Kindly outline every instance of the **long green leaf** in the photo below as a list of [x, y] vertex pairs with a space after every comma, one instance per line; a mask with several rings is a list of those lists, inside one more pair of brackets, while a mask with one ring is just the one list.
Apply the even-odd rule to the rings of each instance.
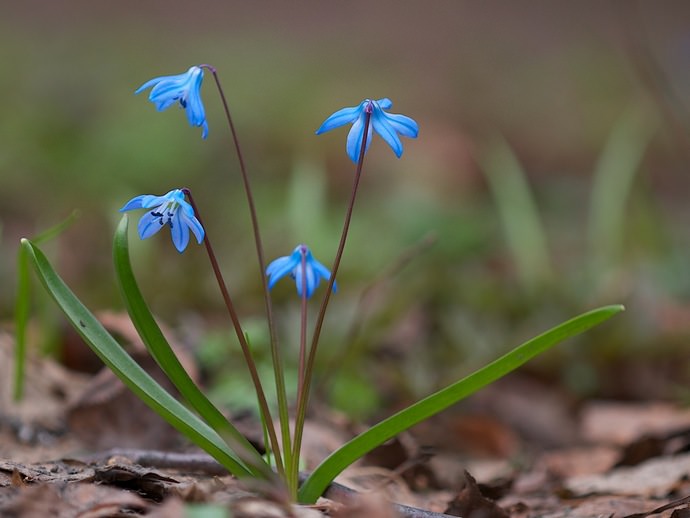
[[22, 239], [22, 244], [34, 266], [39, 278], [75, 329], [92, 349], [102, 360], [137, 396], [175, 428], [207, 452], [227, 468], [229, 472], [239, 477], [252, 476], [251, 471], [228, 447], [216, 432], [161, 387], [147, 372], [142, 369], [105, 329], [93, 315], [76, 297], [54, 270], [41, 250], [26, 239]]
[[524, 343], [505, 355], [461, 380], [437, 392], [384, 420], [353, 439], [334, 452], [319, 465], [306, 480], [299, 491], [299, 501], [303, 503], [313, 503], [340, 472], [374, 448], [400, 433], [434, 415], [519, 367], [532, 358], [565, 339], [579, 334], [604, 321], [623, 310], [623, 306], [615, 305], [600, 308], [583, 314], [557, 326], [546, 332]]
[[518, 159], [507, 142], [500, 136], [491, 140], [482, 154], [480, 162], [496, 204], [510, 250], [513, 256], [519, 278], [524, 287], [529, 290], [542, 281], [549, 280], [552, 275], [552, 268], [545, 230], [527, 177]]
[[29, 260], [25, 249], [20, 247], [17, 254], [17, 283], [14, 312], [15, 332], [14, 373], [14, 383], [13, 392], [15, 401], [19, 401], [23, 395], [25, 365], [26, 359], [26, 332], [30, 309], [30, 293]]
[[[14, 313], [15, 333], [14, 378], [14, 385], [13, 392], [15, 401], [19, 401], [23, 397], [24, 376], [26, 357], [26, 333], [30, 311], [31, 293], [31, 286], [29, 274], [29, 259], [24, 248], [20, 246], [17, 256], [17, 284]], [[65, 220], [35, 236], [32, 241], [37, 244], [54, 238], [68, 228], [80, 215], [79, 210], [74, 210]]]
[[116, 231], [113, 248], [115, 268], [119, 285], [130, 317], [142, 340], [153, 357], [184, 398], [219, 435], [227, 440], [231, 448], [249, 465], [256, 476], [272, 477], [272, 472], [261, 456], [249, 442], [222, 414], [201, 391], [183, 367], [166, 339], [144, 300], [135, 278], [129, 256], [128, 231], [128, 217], [124, 215]]
[[636, 176], [639, 170], [648, 145], [657, 128], [657, 122], [646, 106], [635, 105], [622, 115], [611, 132], [594, 171], [588, 225], [590, 275], [599, 275], [604, 273], [621, 259], [624, 238], [626, 205]]

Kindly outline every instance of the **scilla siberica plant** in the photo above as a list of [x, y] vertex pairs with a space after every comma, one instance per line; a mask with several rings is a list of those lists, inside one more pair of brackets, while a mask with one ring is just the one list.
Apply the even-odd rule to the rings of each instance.
[[[268, 380], [260, 378], [247, 337], [224, 279], [208, 233], [204, 228], [199, 208], [189, 189], [175, 188], [163, 195], [139, 195], [126, 202], [120, 211], [145, 210], [138, 223], [139, 238], [146, 239], [168, 226], [175, 247], [181, 254], [188, 246], [191, 232], [197, 242], [204, 245], [256, 392], [259, 412], [263, 422], [267, 456], [263, 456], [204, 395], [182, 367], [159, 328], [140, 292], [129, 259], [127, 214], [123, 215], [114, 238], [114, 258], [117, 277], [129, 315], [151, 354], [179, 391], [187, 405], [182, 404], [155, 382], [115, 341], [61, 280], [39, 248], [26, 239], [22, 243], [43, 283], [82, 337], [113, 371], [148, 405], [237, 477], [256, 477], [283, 485], [294, 502], [313, 503], [342, 470], [382, 443], [494, 381], [560, 341], [589, 329], [622, 310], [622, 306], [609, 306], [590, 311], [561, 324], [514, 349], [490, 364], [373, 426], [336, 450], [300, 482], [298, 471], [302, 439], [319, 339], [329, 301], [336, 288], [336, 279], [346, 242], [367, 151], [375, 132], [389, 145], [398, 158], [404, 153], [401, 137], [417, 138], [419, 125], [410, 117], [389, 112], [393, 103], [388, 99], [365, 99], [355, 106], [341, 109], [329, 116], [315, 132], [321, 134], [347, 124], [352, 124], [346, 142], [347, 155], [356, 165], [339, 244], [330, 268], [319, 262], [305, 244], [300, 244], [289, 254], [266, 263], [253, 194], [238, 137], [216, 69], [208, 65], [198, 65], [179, 75], [157, 77], [143, 84], [135, 93], [150, 89], [149, 98], [159, 111], [178, 105], [185, 110], [190, 125], [202, 128], [202, 138], [206, 138], [209, 131], [201, 95], [204, 73], [212, 74], [221, 99], [240, 167], [240, 174], [247, 198], [264, 296], [277, 402], [277, 432], [264, 388]], [[282, 357], [274, 322], [270, 289], [285, 276], [294, 280], [301, 305], [297, 392], [296, 402], [288, 402]], [[307, 310], [323, 279], [326, 286], [309, 339]], [[290, 426], [291, 410], [295, 425]]]

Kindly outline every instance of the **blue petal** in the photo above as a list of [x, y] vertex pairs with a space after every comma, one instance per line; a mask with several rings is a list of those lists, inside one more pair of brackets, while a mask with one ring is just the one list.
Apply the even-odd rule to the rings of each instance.
[[[315, 259], [311, 260], [311, 265], [315, 272], [326, 281], [330, 280], [331, 273], [324, 265]], [[338, 290], [335, 282], [334, 281], [333, 290], [334, 292]]]
[[174, 214], [170, 226], [171, 234], [173, 242], [178, 252], [182, 253], [186, 248], [189, 242], [189, 227], [182, 223], [180, 215], [181, 213], [178, 207]]
[[412, 119], [404, 115], [385, 113], [385, 118], [398, 134], [406, 137], [415, 138], [418, 136], [418, 124]]
[[391, 147], [398, 158], [402, 155], [403, 147], [401, 142], [395, 130], [385, 118], [385, 113], [379, 108], [375, 106], [374, 113], [372, 116], [373, 128], [388, 144]]
[[306, 262], [304, 270], [301, 263], [294, 269], [294, 276], [298, 295], [302, 297], [304, 288], [303, 283], [303, 276], [306, 283], [306, 297], [310, 299], [319, 284], [319, 278], [315, 273], [310, 262]]
[[[303, 293], [303, 268], [301, 263], [295, 267], [293, 275], [298, 295], [301, 297]], [[307, 281], [307, 298], [309, 298], [311, 294], [309, 290], [309, 285]]]
[[198, 94], [191, 94], [187, 100], [186, 112], [188, 120], [190, 125], [198, 127], [205, 123], [205, 111], [201, 99]]
[[164, 111], [179, 100], [175, 97], [170, 97], [168, 98], [164, 98], [160, 100], [156, 101], [152, 101], [156, 106], [157, 111], [161, 112]]
[[144, 208], [143, 203], [143, 199], [150, 195], [140, 195], [133, 198], [126, 203], [119, 211], [122, 212], [138, 209]]
[[[366, 115], [363, 113], [354, 123], [348, 134], [346, 149], [348, 155], [354, 163], [358, 162], [361, 149], [364, 130], [364, 123]], [[372, 133], [371, 128], [368, 132], [365, 153], [368, 149], [371, 142]]]
[[316, 132], [317, 135], [341, 126], [355, 121], [363, 110], [363, 102], [359, 106], [353, 107], [347, 107], [335, 112], [325, 120]]
[[386, 110], [391, 108], [393, 104], [391, 100], [388, 98], [383, 98], [376, 101], [376, 102], [381, 108]]
[[145, 213], [140, 220], [138, 224], [138, 232], [141, 239], [146, 239], [152, 236], [158, 232], [165, 225], [161, 225], [161, 221], [160, 217], [155, 216], [151, 213], [156, 210]]
[[310, 298], [319, 285], [322, 278], [328, 280], [331, 275], [327, 268], [315, 259], [307, 246], [303, 245], [298, 245], [293, 251], [291, 255], [278, 258], [268, 265], [266, 272], [269, 277], [269, 288], [272, 288], [279, 279], [289, 274], [295, 282], [298, 295]]
[[203, 105], [200, 94], [200, 90], [203, 79], [203, 69], [197, 66], [192, 66], [187, 72], [178, 75], [158, 77], [146, 82], [134, 92], [138, 93], [152, 86], [149, 99], [156, 107], [157, 111], [163, 111], [178, 102], [185, 110], [190, 125], [202, 128], [202, 138], [206, 138], [208, 134], [208, 126]]
[[201, 126], [205, 121], [205, 110], [200, 95], [200, 90], [203, 78], [202, 70], [197, 68], [194, 72], [187, 87], [186, 109], [189, 123], [194, 126]]
[[191, 217], [187, 212], [187, 207], [182, 207], [186, 210], [180, 212], [180, 217], [183, 225], [189, 228], [193, 233], [198, 243], [201, 244], [204, 238], [205, 232], [201, 224], [193, 214], [193, 208]]
[[307, 298], [310, 298], [318, 286], [320, 281], [320, 279], [315, 273], [310, 261], [306, 266], [306, 278]]
[[146, 82], [138, 88], [135, 91], [135, 95], [140, 93], [145, 90], [155, 85], [166, 78], [163, 76], [159, 77], [157, 77], [150, 80]]
[[160, 82], [153, 87], [149, 95], [149, 100], [155, 103], [169, 98], [176, 99], [181, 97], [186, 88], [185, 87], [184, 81], [177, 81], [179, 80], [169, 81], [165, 80]]
[[174, 200], [174, 195], [177, 190], [172, 190], [164, 195], [160, 196], [150, 195], [146, 195], [142, 201], [142, 208], [151, 208], [161, 206], [169, 202]]
[[268, 286], [270, 290], [276, 283], [279, 280], [294, 270], [298, 263], [296, 263], [292, 255], [290, 256], [283, 256], [271, 262], [267, 268], [266, 273], [269, 277]]
[[146, 195], [140, 195], [127, 202], [120, 210], [121, 212], [143, 208], [153, 208], [162, 205], [171, 200], [171, 196], [175, 191], [171, 191], [162, 196]]
[[186, 201], [184, 192], [180, 189], [173, 189], [164, 195], [163, 198], [168, 201], [174, 202], [180, 205], [186, 210], [193, 215], [194, 214], [193, 209], [190, 204]]

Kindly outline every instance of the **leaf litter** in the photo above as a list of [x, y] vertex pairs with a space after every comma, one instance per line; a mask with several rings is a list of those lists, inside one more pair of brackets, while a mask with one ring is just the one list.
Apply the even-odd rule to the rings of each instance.
[[[458, 406], [387, 443], [345, 472], [314, 507], [289, 505], [279, 492], [238, 482], [204, 454], [190, 449], [178, 434], [145, 408], [136, 408], [119, 381], [104, 370], [94, 375], [75, 372], [50, 359], [29, 358], [25, 399], [19, 403], [12, 401], [10, 383], [0, 384], [0, 515], [9, 517], [56, 516], [104, 517], [115, 516], [183, 517], [192, 506], [206, 506], [228, 516], [245, 517], [391, 516], [548, 517], [606, 516], [624, 518], [689, 516], [690, 512], [690, 411], [668, 403], [592, 401], [575, 410], [570, 400], [523, 374], [514, 374]], [[304, 449], [308, 469], [345, 440], [356, 425], [321, 408], [309, 422], [311, 433]], [[0, 376], [7, 381], [12, 379], [13, 343], [10, 336], [0, 332]], [[140, 346], [114, 313], [106, 317], [109, 326], [126, 338], [134, 355]], [[250, 420], [244, 427], [260, 447], [260, 437]]]

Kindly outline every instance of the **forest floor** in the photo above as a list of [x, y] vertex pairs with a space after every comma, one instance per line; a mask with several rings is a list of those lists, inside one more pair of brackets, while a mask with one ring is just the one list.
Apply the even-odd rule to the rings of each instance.
[[[49, 359], [29, 358], [24, 397], [20, 403], [12, 401], [13, 343], [9, 334], [0, 335], [0, 517], [183, 517], [314, 517], [324, 516], [423, 517], [443, 516], [484, 517], [690, 517], [690, 410], [668, 402], [589, 401], [576, 405], [556, 389], [549, 390], [524, 374], [514, 374], [476, 395], [467, 405], [450, 410], [386, 444], [343, 473], [316, 506], [290, 506], [279, 489], [237, 482], [208, 457], [193, 449], [131, 394], [105, 369], [94, 375], [74, 372]], [[346, 418], [319, 407], [313, 411], [305, 434], [304, 459], [307, 470], [361, 428]], [[244, 416], [237, 423], [252, 441], [258, 436], [256, 425]]]

